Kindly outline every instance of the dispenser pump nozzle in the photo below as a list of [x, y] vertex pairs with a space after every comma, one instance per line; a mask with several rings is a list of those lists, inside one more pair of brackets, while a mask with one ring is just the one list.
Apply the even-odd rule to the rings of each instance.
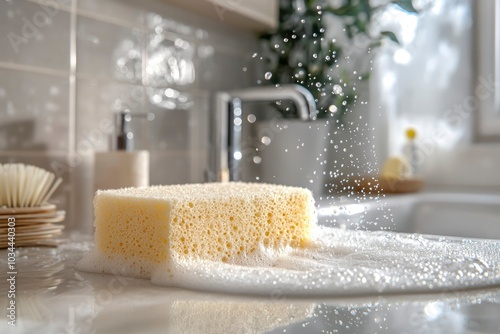
[[116, 123], [116, 138], [115, 149], [118, 150], [130, 151], [134, 150], [134, 134], [131, 129], [130, 124], [133, 118], [136, 117], [145, 118], [149, 121], [154, 120], [155, 116], [153, 113], [133, 113], [129, 110], [122, 110], [124, 111], [117, 112], [115, 121]]

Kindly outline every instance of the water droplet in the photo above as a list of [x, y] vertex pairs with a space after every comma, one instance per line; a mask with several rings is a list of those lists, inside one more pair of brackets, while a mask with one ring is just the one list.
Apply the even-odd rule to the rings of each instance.
[[[55, 86], [51, 86], [49, 91], [50, 93], [50, 95], [55, 96], [59, 95], [60, 91], [59, 87]], [[2, 95], [0, 92], [0, 96]]]
[[272, 77], [272, 73], [270, 72], [266, 72], [264, 76], [264, 77], [266, 80], [270, 80]]
[[256, 120], [256, 116], [253, 114], [249, 114], [247, 117], [248, 122], [250, 123], [254, 123]]
[[333, 88], [333, 91], [334, 93], [339, 95], [340, 94], [344, 91], [343, 90], [341, 86], [337, 84], [335, 84]]
[[334, 105], [330, 105], [328, 109], [331, 113], [336, 113], [338, 110], [338, 108]]

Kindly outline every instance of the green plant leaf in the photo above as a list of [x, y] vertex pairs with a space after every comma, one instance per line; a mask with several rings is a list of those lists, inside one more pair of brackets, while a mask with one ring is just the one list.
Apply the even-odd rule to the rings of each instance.
[[350, 9], [351, 9], [349, 5], [346, 5], [338, 8], [334, 8], [329, 6], [322, 9], [324, 11], [322, 12], [330, 13], [337, 16], [346, 16], [346, 15], [350, 16]]
[[406, 11], [412, 13], [418, 13], [418, 11], [413, 7], [412, 0], [396, 0], [398, 1], [394, 1], [393, 3], [401, 8]]
[[394, 42], [398, 44], [400, 44], [399, 40], [398, 39], [394, 33], [390, 31], [384, 31], [380, 33], [382, 36], [386, 36], [387, 37]]

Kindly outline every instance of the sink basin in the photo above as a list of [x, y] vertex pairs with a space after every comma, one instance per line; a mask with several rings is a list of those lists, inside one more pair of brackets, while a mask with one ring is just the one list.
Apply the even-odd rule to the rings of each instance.
[[318, 216], [319, 224], [329, 226], [351, 229], [374, 230], [389, 230], [398, 232], [448, 236], [466, 238], [500, 239], [500, 193], [429, 192], [416, 194], [387, 196], [374, 200], [339, 200], [323, 200], [318, 203]]

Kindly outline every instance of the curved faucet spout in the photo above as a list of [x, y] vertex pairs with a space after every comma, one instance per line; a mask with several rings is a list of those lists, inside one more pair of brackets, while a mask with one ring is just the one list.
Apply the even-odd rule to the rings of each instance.
[[253, 87], [235, 91], [227, 92], [231, 98], [235, 98], [241, 100], [241, 102], [248, 102], [252, 103], [263, 102], [273, 102], [281, 100], [288, 100], [293, 102], [297, 106], [299, 118], [303, 120], [312, 120], [316, 119], [316, 104], [313, 96], [305, 87], [295, 84], [290, 84], [278, 87], [270, 86]]
[[287, 100], [291, 101], [296, 105], [300, 119], [306, 121], [315, 119], [317, 113], [315, 100], [311, 93], [305, 88], [299, 85], [292, 84], [278, 87], [270, 86], [255, 87], [225, 92], [220, 92], [216, 94], [215, 117], [212, 130], [212, 145], [215, 150], [211, 156], [211, 169], [207, 175], [209, 181], [238, 181], [241, 179], [240, 174], [240, 161], [242, 157], [241, 144], [242, 103], [250, 103], [273, 102], [283, 100]]

